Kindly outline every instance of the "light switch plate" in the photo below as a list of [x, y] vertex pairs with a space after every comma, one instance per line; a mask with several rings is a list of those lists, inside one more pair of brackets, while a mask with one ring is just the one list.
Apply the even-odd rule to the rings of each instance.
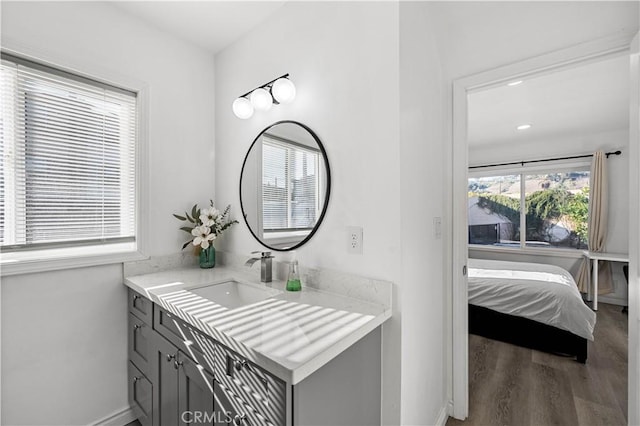
[[434, 217], [433, 221], [434, 227], [434, 236], [436, 240], [438, 240], [442, 238], [442, 221], [441, 217]]

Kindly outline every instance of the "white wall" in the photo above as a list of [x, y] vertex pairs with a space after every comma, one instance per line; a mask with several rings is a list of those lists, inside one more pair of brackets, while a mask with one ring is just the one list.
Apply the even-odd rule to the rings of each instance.
[[[26, 53], [59, 65], [97, 76], [112, 76], [140, 82], [149, 88], [149, 216], [146, 220], [150, 230], [149, 255], [161, 255], [179, 251], [184, 237], [171, 213], [190, 207], [194, 202], [205, 203], [214, 193], [214, 61], [211, 55], [170, 37], [106, 3], [70, 2], [2, 2], [2, 46]], [[2, 279], [2, 424], [88, 424], [127, 407], [126, 355], [126, 293], [122, 281], [122, 265], [113, 265], [55, 272], [7, 277]]]
[[[297, 120], [309, 126], [319, 137], [326, 149], [332, 177], [331, 197], [325, 218], [314, 238], [297, 252], [300, 263], [313, 267], [326, 267], [395, 281], [399, 254], [398, 135], [398, 31], [397, 6], [386, 3], [343, 3], [304, 2], [299, 4], [287, 4], [274, 16], [216, 56], [216, 199], [220, 205], [231, 203], [236, 218], [241, 218], [238, 184], [242, 162], [252, 141], [267, 125], [282, 119]], [[290, 73], [298, 92], [293, 104], [276, 106], [268, 112], [256, 112], [250, 120], [239, 120], [231, 112], [231, 103], [239, 95], [286, 72]], [[225, 250], [248, 254], [259, 246], [243, 224], [224, 236]], [[346, 228], [349, 224], [364, 227], [364, 252], [362, 256], [346, 255]]]
[[[286, 4], [277, 14], [216, 56], [216, 183], [216, 199], [220, 205], [232, 203], [236, 217], [240, 217], [237, 185], [242, 161], [251, 142], [264, 127], [277, 120], [290, 119], [301, 121], [314, 130], [326, 148], [332, 177], [331, 197], [325, 219], [311, 241], [296, 251], [300, 263], [311, 267], [328, 268], [391, 281], [396, 284], [394, 317], [385, 324], [383, 332], [383, 422], [397, 425], [400, 421], [400, 332], [399, 291], [403, 288], [401, 262], [401, 213], [399, 123], [399, 51], [398, 5], [390, 2], [303, 2]], [[234, 118], [230, 106], [235, 97], [287, 71], [297, 88], [297, 96], [293, 104], [277, 106], [267, 113], [256, 113], [249, 121]], [[224, 237], [225, 250], [247, 255], [259, 246], [243, 223]], [[348, 225], [363, 226], [363, 255], [349, 255], [346, 250], [346, 229]], [[277, 259], [288, 259], [288, 254], [276, 253]]]
[[400, 2], [400, 110], [402, 261], [402, 424], [421, 425], [433, 424], [438, 417], [445, 414], [443, 410], [447, 404], [446, 389], [445, 290], [443, 274], [443, 239], [435, 238], [433, 218], [443, 216], [443, 187], [444, 127], [443, 123], [444, 83], [429, 11], [424, 2]]
[[431, 9], [435, 16], [434, 23], [437, 28], [438, 43], [446, 77], [453, 79], [463, 77], [509, 64], [619, 32], [636, 33], [638, 26], [639, 2], [617, 1], [477, 1], [455, 2], [440, 1], [431, 3]]
[[[600, 150], [607, 152], [620, 149], [624, 153], [620, 156], [610, 156], [607, 161], [609, 181], [609, 210], [608, 233], [606, 244], [607, 250], [613, 252], [628, 252], [628, 209], [629, 173], [628, 148], [629, 144], [628, 128], [594, 134], [577, 134], [571, 137], [553, 138], [532, 141], [524, 144], [518, 143], [475, 146], [469, 146], [469, 165], [489, 164], [539, 158], [542, 153], [549, 158], [585, 154]], [[555, 256], [523, 255], [496, 253], [482, 253], [472, 249], [469, 253], [474, 257], [504, 260], [528, 261], [553, 264], [564, 268], [576, 275], [581, 259], [569, 259]], [[599, 299], [601, 301], [626, 305], [627, 285], [620, 263], [613, 263], [614, 292]]]
[[[332, 193], [326, 217], [313, 239], [296, 252], [300, 263], [314, 267], [325, 267], [388, 280], [396, 284], [394, 295], [394, 318], [383, 326], [383, 424], [433, 424], [446, 405], [445, 330], [442, 241], [434, 238], [432, 229], [433, 217], [442, 217], [443, 138], [442, 107], [442, 84], [439, 61], [424, 4], [358, 2], [286, 4], [277, 15], [216, 56], [216, 154], [216, 195], [219, 204], [231, 203], [239, 207], [237, 180], [245, 153], [254, 137], [270, 123], [282, 119], [298, 120], [310, 126], [319, 136], [327, 150], [332, 176]], [[236, 96], [287, 71], [297, 86], [298, 94], [294, 104], [275, 107], [268, 113], [257, 113], [251, 120], [241, 121], [232, 116], [230, 105]], [[242, 223], [241, 227], [223, 238], [228, 251], [247, 254], [258, 246]], [[364, 252], [362, 257], [346, 254], [346, 225], [359, 225], [364, 227]], [[275, 254], [282, 259], [288, 254]]]

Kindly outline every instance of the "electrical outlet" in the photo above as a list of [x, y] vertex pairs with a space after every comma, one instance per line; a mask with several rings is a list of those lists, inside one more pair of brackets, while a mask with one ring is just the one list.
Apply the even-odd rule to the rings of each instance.
[[347, 252], [354, 254], [363, 254], [363, 228], [351, 226], [347, 228]]

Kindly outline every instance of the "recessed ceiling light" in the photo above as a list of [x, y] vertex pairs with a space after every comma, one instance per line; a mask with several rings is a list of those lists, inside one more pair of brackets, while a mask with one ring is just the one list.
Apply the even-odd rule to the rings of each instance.
[[526, 130], [530, 128], [531, 128], [531, 124], [523, 124], [516, 127], [517, 130]]
[[515, 81], [508, 83], [507, 82], [507, 86], [516, 86], [524, 82], [522, 81], [524, 80], [517, 80], [519, 81]]

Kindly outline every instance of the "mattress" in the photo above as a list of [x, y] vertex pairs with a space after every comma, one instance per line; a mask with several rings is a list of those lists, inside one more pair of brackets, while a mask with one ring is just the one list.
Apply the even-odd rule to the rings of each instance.
[[569, 272], [559, 267], [552, 265], [518, 262], [469, 259], [468, 288], [468, 303], [480, 306], [502, 313], [522, 317], [565, 330], [589, 340], [593, 341], [593, 331], [596, 321], [596, 314], [584, 303], [573, 278]]

